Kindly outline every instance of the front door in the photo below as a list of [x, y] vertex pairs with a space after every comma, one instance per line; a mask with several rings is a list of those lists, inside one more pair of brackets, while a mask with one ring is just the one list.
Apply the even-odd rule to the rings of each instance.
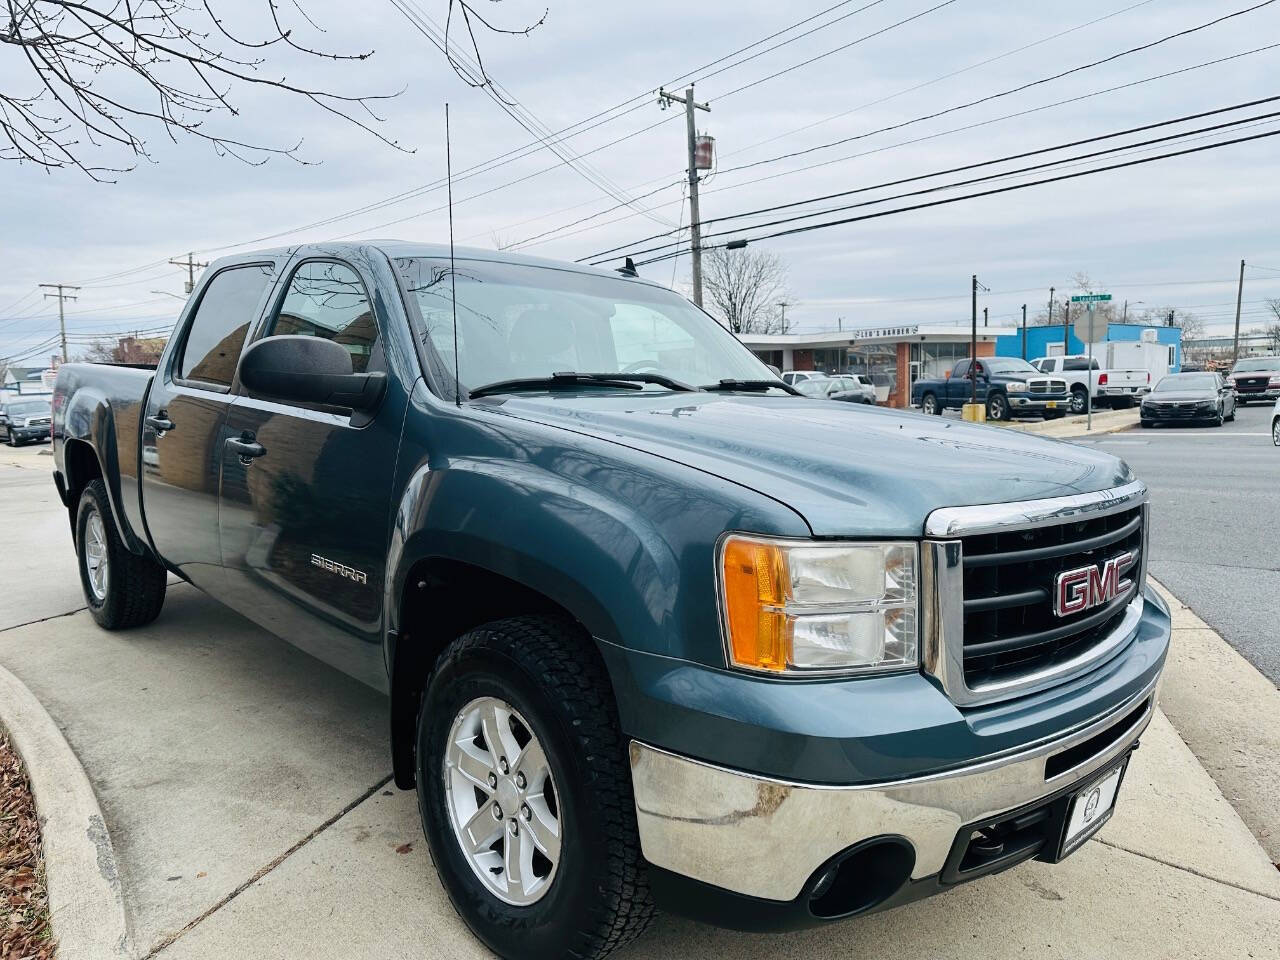
[[222, 581], [218, 521], [219, 472], [226, 415], [231, 402], [230, 387], [246, 335], [259, 316], [276, 273], [274, 263], [257, 263], [223, 268], [203, 285], [170, 350], [158, 368], [148, 397], [142, 430], [142, 478], [146, 528], [159, 555], [184, 577], [203, 589], [218, 595]]
[[[228, 415], [222, 473], [221, 546], [231, 603], [246, 616], [303, 649], [378, 688], [385, 688], [386, 672], [382, 660], [382, 595], [391, 506], [390, 498], [405, 403], [404, 394], [392, 383], [378, 409], [369, 414], [331, 408], [297, 406], [244, 395], [237, 396]], [[385, 370], [383, 342], [363, 277], [349, 264], [334, 260], [309, 260], [297, 265], [262, 335], [319, 335], [343, 344], [351, 354], [354, 372]]]

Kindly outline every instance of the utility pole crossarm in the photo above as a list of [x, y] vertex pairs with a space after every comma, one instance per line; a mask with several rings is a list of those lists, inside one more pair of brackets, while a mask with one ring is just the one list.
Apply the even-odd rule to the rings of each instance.
[[699, 308], [703, 305], [702, 290], [700, 216], [696, 154], [697, 138], [695, 116], [695, 110], [710, 111], [709, 103], [697, 103], [694, 97], [694, 85], [689, 85], [682, 96], [659, 89], [659, 103], [665, 108], [668, 104], [679, 103], [685, 107], [686, 123], [690, 216], [691, 254], [693, 297], [694, 302]]
[[194, 274], [196, 269], [202, 269], [207, 268], [209, 264], [194, 261], [194, 253], [189, 253], [185, 260], [177, 259], [170, 259], [169, 264], [187, 269], [188, 277], [185, 286], [185, 294], [190, 295], [194, 288]]
[[76, 300], [78, 297], [66, 291], [79, 291], [80, 287], [66, 284], [39, 284], [39, 287], [48, 289], [55, 292], [43, 294], [45, 298], [54, 298], [58, 300], [62, 362], [69, 362], [65, 323], [65, 314], [64, 305], [66, 300]]

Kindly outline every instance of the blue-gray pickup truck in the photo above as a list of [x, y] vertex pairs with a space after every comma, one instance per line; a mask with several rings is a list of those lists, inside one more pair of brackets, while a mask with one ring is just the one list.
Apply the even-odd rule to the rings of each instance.
[[1053, 863], [1075, 851], [1111, 817], [1130, 756], [1152, 716], [1171, 631], [1169, 613], [1146, 583], [1148, 491], [1123, 462], [1096, 449], [907, 413], [800, 397], [713, 319], [670, 290], [635, 276], [501, 253], [391, 243], [300, 246], [220, 259], [198, 283], [154, 372], [77, 363], [60, 367], [54, 397], [55, 480], [70, 523], [88, 609], [105, 629], [136, 627], [158, 617], [171, 573], [388, 696], [394, 782], [416, 793], [436, 869], [459, 915], [501, 957], [601, 957], [642, 933], [657, 907], [746, 930], [789, 930], [903, 904], [1034, 858]]
[[1049, 419], [1061, 418], [1070, 408], [1070, 393], [1065, 378], [1045, 376], [1025, 360], [1005, 357], [982, 357], [973, 362], [967, 359], [958, 361], [948, 377], [940, 379], [919, 379], [912, 384], [911, 403], [925, 413], [941, 415], [944, 409], [959, 409], [974, 400], [985, 407], [986, 418], [995, 421], [1009, 420], [1015, 416], [1034, 414]]

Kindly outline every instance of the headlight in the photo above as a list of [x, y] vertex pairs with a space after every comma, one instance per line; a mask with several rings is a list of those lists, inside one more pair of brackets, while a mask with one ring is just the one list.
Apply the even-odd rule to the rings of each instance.
[[1215, 405], [1215, 401], [1207, 400], [1197, 402], [1197, 407], [1203, 409], [1207, 409]]
[[720, 550], [719, 587], [729, 665], [756, 671], [803, 674], [882, 672], [918, 667], [917, 589], [918, 548], [915, 542], [858, 543], [822, 543], [774, 540], [735, 535], [725, 539]]
[[1028, 390], [1027, 384], [1022, 382], [1013, 381], [1006, 384], [1006, 392], [1024, 392]]

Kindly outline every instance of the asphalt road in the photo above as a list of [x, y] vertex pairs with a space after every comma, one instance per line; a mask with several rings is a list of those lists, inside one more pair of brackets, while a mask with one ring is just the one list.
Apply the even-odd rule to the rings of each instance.
[[1126, 460], [1150, 489], [1153, 503], [1150, 571], [1274, 683], [1280, 687], [1280, 525], [1280, 451], [1270, 440], [1271, 405], [1252, 404], [1239, 409], [1236, 421], [1219, 428], [1164, 426], [1074, 441], [1093, 444]]

